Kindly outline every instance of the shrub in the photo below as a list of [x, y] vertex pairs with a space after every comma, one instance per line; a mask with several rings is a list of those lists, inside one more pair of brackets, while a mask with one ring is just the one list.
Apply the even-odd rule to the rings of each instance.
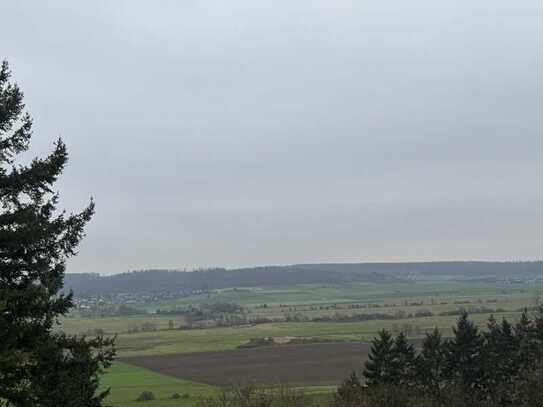
[[186, 399], [190, 398], [190, 394], [188, 393], [178, 394], [180, 393], [173, 393], [170, 397], [170, 399]]
[[155, 400], [156, 398], [153, 392], [149, 391], [143, 391], [136, 399], [136, 401], [148, 401]]
[[260, 387], [253, 385], [248, 385], [243, 387], [233, 387], [214, 397], [207, 398], [203, 398], [198, 401], [197, 407], [314, 407], [314, 403], [300, 391], [292, 388], [282, 386], [276, 387]]

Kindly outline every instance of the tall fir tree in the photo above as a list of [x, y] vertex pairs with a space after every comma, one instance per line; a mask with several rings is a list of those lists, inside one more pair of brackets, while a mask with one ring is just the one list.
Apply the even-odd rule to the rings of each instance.
[[408, 342], [406, 334], [402, 332], [394, 339], [394, 343], [392, 351], [393, 355], [392, 360], [392, 373], [394, 376], [393, 382], [404, 387], [410, 387], [415, 384], [416, 370], [416, 354], [414, 346]]
[[519, 368], [525, 371], [528, 370], [533, 370], [537, 365], [538, 357], [541, 353], [539, 343], [535, 338], [537, 335], [534, 321], [528, 316], [528, 310], [525, 309], [522, 313], [514, 328], [515, 336], [518, 342], [517, 361]]
[[18, 155], [28, 150], [32, 132], [32, 121], [28, 113], [24, 113], [23, 94], [17, 85], [10, 82], [10, 72], [7, 62], [3, 62], [0, 71], [0, 399], [9, 406], [99, 406], [105, 394], [96, 395], [98, 377], [103, 368], [108, 366], [114, 354], [112, 341], [99, 338], [89, 341], [83, 338], [73, 338], [54, 333], [53, 328], [59, 317], [66, 314], [73, 305], [71, 294], [62, 293], [66, 260], [76, 254], [76, 249], [84, 234], [84, 227], [94, 213], [93, 201], [81, 213], [71, 214], [57, 210], [58, 194], [52, 187], [66, 165], [68, 157], [65, 145], [61, 140], [57, 141], [51, 154], [44, 158], [34, 158], [27, 166], [17, 162]]
[[[543, 350], [543, 304], [537, 307], [534, 317], [533, 324], [533, 329], [534, 337], [537, 341], [539, 346], [538, 345], [539, 350]], [[543, 351], [537, 357], [543, 357]]]
[[444, 370], [446, 358], [446, 348], [447, 344], [443, 341], [441, 333], [436, 326], [431, 333], [427, 333], [423, 341], [421, 350], [417, 360], [417, 375], [416, 373], [417, 384], [423, 392], [428, 392], [434, 397], [439, 399], [441, 395], [441, 389], [444, 383]]
[[495, 406], [504, 406], [511, 405], [511, 395], [513, 392], [513, 386], [518, 375], [519, 370], [516, 356], [518, 353], [518, 339], [514, 336], [512, 327], [507, 320], [503, 319], [500, 325], [492, 315], [487, 322], [487, 330], [483, 335], [485, 340], [482, 352], [483, 366], [483, 386], [482, 390]]
[[459, 387], [459, 388], [466, 398], [477, 397], [480, 390], [483, 378], [483, 365], [482, 352], [484, 340], [474, 323], [469, 320], [467, 312], [464, 312], [459, 318], [456, 326], [453, 330], [454, 336], [448, 344], [447, 355], [447, 376], [451, 383]]
[[395, 373], [394, 358], [394, 341], [392, 335], [386, 330], [382, 330], [372, 341], [372, 343], [368, 358], [364, 366], [363, 375], [368, 386], [394, 384], [397, 378], [397, 374]]

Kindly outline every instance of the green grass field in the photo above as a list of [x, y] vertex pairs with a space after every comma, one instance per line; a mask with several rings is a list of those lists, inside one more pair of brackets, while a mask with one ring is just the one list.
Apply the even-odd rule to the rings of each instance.
[[[462, 306], [501, 308], [508, 312], [494, 314], [497, 319], [504, 317], [513, 322], [520, 316], [519, 309], [535, 305], [538, 294], [543, 288], [541, 284], [506, 285], [476, 281], [452, 281], [440, 279], [389, 283], [347, 283], [335, 286], [305, 285], [267, 289], [229, 289], [152, 304], [141, 304], [137, 307], [148, 312], [137, 316], [87, 319], [74, 317], [63, 319], [61, 328], [72, 335], [101, 329], [108, 334], [117, 334], [118, 357], [228, 350], [234, 349], [253, 338], [276, 337], [298, 337], [356, 341], [369, 341], [383, 328], [393, 330], [408, 324], [415, 329], [412, 338], [420, 337], [437, 325], [446, 336], [452, 333], [451, 328], [456, 322], [457, 316], [437, 316], [439, 312], [455, 310]], [[162, 375], [117, 361], [102, 380], [102, 385], [113, 390], [107, 402], [115, 407], [136, 406], [194, 406], [199, 398], [216, 394], [219, 388]], [[167, 330], [170, 319], [178, 326], [182, 318], [174, 315], [167, 316], [154, 314], [155, 310], [214, 302], [229, 302], [241, 304], [250, 315], [269, 318], [284, 316], [288, 312], [300, 312], [310, 317], [332, 315], [337, 312], [347, 314], [381, 313], [394, 315], [399, 311], [414, 313], [422, 308], [437, 314], [431, 317], [353, 322], [277, 322], [254, 325], [187, 330]], [[328, 397], [334, 387], [305, 387], [306, 392], [317, 397]], [[152, 391], [158, 400], [143, 403], [135, 401], [141, 391]], [[126, 333], [149, 321], [156, 327], [157, 331]], [[470, 318], [483, 328], [490, 314], [473, 314]], [[345, 304], [379, 304], [378, 307], [351, 309]], [[170, 400], [172, 393], [187, 394], [191, 396], [186, 399]], [[419, 302], [423, 305], [408, 305]], [[460, 305], [467, 301], [470, 305]]]
[[[143, 405], [151, 407], [174, 406], [182, 406], [189, 407], [194, 406], [199, 398], [217, 394], [218, 389], [212, 386], [183, 380], [168, 376], [158, 374], [151, 371], [120, 362], [115, 362], [114, 364], [103, 377], [101, 381], [101, 385], [102, 389], [112, 388], [106, 403], [116, 407], [142, 406]], [[143, 403], [135, 400], [142, 391], [152, 391], [156, 397], [156, 400]], [[188, 394], [190, 398], [174, 400], [168, 399], [173, 393]]]
[[[543, 283], [531, 284], [505, 285], [498, 283], [487, 283], [479, 281], [454, 281], [443, 279], [382, 283], [347, 283], [331, 286], [309, 285], [253, 290], [229, 289], [162, 302], [140, 304], [136, 306], [143, 310], [141, 315], [121, 317], [93, 318], [82, 318], [74, 317], [62, 319], [62, 329], [71, 334], [90, 333], [94, 330], [101, 329], [107, 334], [123, 334], [149, 322], [158, 330], [167, 329], [170, 319], [176, 327], [184, 323], [184, 318], [179, 315], [158, 315], [154, 313], [156, 309], [168, 309], [205, 303], [225, 302], [242, 304], [248, 318], [260, 318], [283, 319], [289, 313], [301, 313], [308, 317], [331, 316], [338, 312], [345, 314], [360, 314], [383, 313], [393, 315], [401, 311], [413, 313], [419, 310], [430, 310], [435, 314], [456, 309], [462, 306], [469, 308], [484, 306], [494, 309], [499, 308], [510, 311], [534, 305], [543, 287]], [[379, 308], [348, 309], [348, 304], [363, 304], [377, 306]], [[472, 305], [459, 305], [465, 301], [470, 301]], [[404, 306], [406, 304], [423, 303], [416, 306]]]
[[126, 332], [135, 327], [140, 326], [145, 323], [152, 323], [159, 330], [168, 328], [168, 321], [173, 318], [154, 314], [143, 314], [141, 315], [119, 317], [91, 318], [81, 318], [71, 317], [62, 319], [62, 330], [71, 334], [79, 334], [92, 331], [96, 329], [101, 329], [108, 334], [113, 334]]
[[283, 304], [289, 305], [347, 303], [361, 302], [370, 303], [380, 303], [395, 302], [399, 304], [406, 300], [409, 302], [425, 300], [427, 303], [432, 298], [450, 302], [463, 299], [496, 299], [503, 303], [520, 303], [533, 302], [534, 295], [543, 291], [543, 283], [532, 284], [508, 285], [467, 280], [457, 281], [438, 278], [434, 279], [398, 282], [382, 282], [378, 283], [364, 282], [343, 283], [335, 285], [322, 285], [310, 284], [259, 289], [260, 290], [224, 289], [204, 294], [185, 297], [173, 300], [142, 305], [141, 308], [153, 313], [157, 308], [166, 309], [182, 306], [214, 302], [228, 302], [235, 303], [248, 307], [264, 304], [274, 305]]
[[[396, 320], [353, 322], [342, 323], [320, 322], [288, 322], [261, 324], [256, 326], [199, 329], [183, 331], [179, 330], [161, 331], [119, 335], [117, 341], [119, 356], [129, 356], [226, 350], [233, 349], [253, 338], [276, 337], [308, 337], [343, 340], [360, 341], [370, 341], [382, 328], [391, 329], [394, 324], [403, 324], [407, 323], [419, 327], [422, 332], [431, 330], [436, 326], [440, 328], [445, 335], [449, 334], [457, 319], [454, 315], [445, 317], [431, 317]], [[490, 314], [478, 314], [471, 317], [474, 321], [483, 326]], [[519, 313], [495, 314], [496, 318], [506, 317], [512, 321], [518, 317]]]
[[[111, 392], [106, 400], [106, 404], [116, 407], [146, 406], [153, 407], [191, 407], [196, 406], [200, 398], [212, 397], [218, 394], [222, 390], [213, 386], [193, 382], [155, 373], [151, 371], [121, 362], [116, 362], [101, 379], [101, 390], [111, 388]], [[300, 388], [308, 397], [312, 397], [317, 401], [326, 399], [335, 391], [335, 386], [311, 386]], [[156, 397], [155, 401], [139, 402], [135, 400], [142, 391], [152, 391]], [[188, 397], [174, 400], [169, 398], [175, 393], [188, 395]]]

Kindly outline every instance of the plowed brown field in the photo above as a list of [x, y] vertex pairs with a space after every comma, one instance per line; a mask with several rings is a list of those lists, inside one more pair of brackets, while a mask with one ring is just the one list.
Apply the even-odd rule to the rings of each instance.
[[360, 371], [368, 353], [369, 345], [362, 343], [327, 343], [323, 344], [285, 345], [227, 351], [161, 355], [124, 358], [123, 361], [160, 373], [198, 382], [221, 386], [244, 383], [308, 385], [337, 385], [354, 370]]

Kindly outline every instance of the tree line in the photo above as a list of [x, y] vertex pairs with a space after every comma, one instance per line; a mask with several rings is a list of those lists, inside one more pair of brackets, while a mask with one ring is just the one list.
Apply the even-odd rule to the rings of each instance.
[[235, 386], [216, 396], [198, 400], [198, 407], [441, 407], [543, 407], [543, 305], [531, 317], [527, 311], [523, 312], [518, 322], [514, 324], [505, 319], [498, 321], [491, 316], [487, 323], [487, 330], [481, 331], [464, 313], [459, 317], [451, 338], [444, 338], [438, 328], [427, 334], [420, 346], [416, 347], [408, 341], [404, 333], [394, 335], [383, 329], [373, 340], [369, 354], [360, 374], [354, 372], [345, 379], [330, 398], [317, 400], [299, 389], [284, 387]]
[[538, 309], [532, 318], [525, 310], [515, 325], [504, 318], [499, 322], [491, 316], [487, 323], [487, 330], [481, 332], [465, 312], [460, 316], [451, 339], [445, 339], [437, 328], [426, 335], [419, 350], [409, 343], [404, 332], [395, 336], [384, 329], [373, 339], [368, 359], [363, 368], [362, 377], [354, 373], [341, 384], [335, 397], [335, 404], [341, 406], [469, 406], [477, 407], [504, 406], [539, 406], [543, 397], [543, 306]]

